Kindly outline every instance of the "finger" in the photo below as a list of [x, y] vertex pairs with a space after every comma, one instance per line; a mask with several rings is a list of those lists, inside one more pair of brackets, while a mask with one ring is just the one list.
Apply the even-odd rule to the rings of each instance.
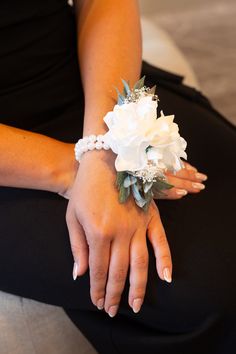
[[197, 193], [204, 189], [205, 189], [205, 185], [202, 183], [198, 181], [198, 182], [179, 178], [174, 176], [167, 176], [167, 179], [168, 183], [172, 184], [175, 188], [179, 189], [183, 189], [190, 193]]
[[[178, 188], [173, 187], [173, 188], [166, 190], [162, 190], [163, 194], [160, 194], [158, 198], [155, 199], [164, 199], [173, 200], [180, 199], [187, 195], [188, 193], [188, 191], [184, 189]], [[168, 182], [170, 183], [169, 180]]]
[[195, 182], [199, 182], [206, 181], [207, 179], [207, 175], [199, 172], [195, 170], [191, 169], [183, 168], [174, 174], [168, 171], [165, 174], [168, 176], [172, 176], [177, 177], [183, 179], [189, 180]]
[[147, 233], [149, 239], [153, 247], [155, 255], [157, 271], [159, 276], [162, 280], [166, 280], [167, 282], [171, 282], [172, 278], [172, 263], [171, 254], [165, 231], [162, 223], [158, 209], [155, 205], [154, 207], [155, 211], [154, 212], [150, 222], [148, 226]]
[[73, 275], [73, 279], [76, 280], [77, 276], [80, 276], [85, 273], [88, 268], [88, 246], [83, 228], [77, 219], [73, 211], [67, 209], [66, 217], [67, 227], [68, 227], [71, 249], [74, 260]]
[[129, 281], [130, 279], [129, 300], [129, 304], [132, 308], [135, 313], [139, 312], [143, 302], [146, 290], [147, 279], [148, 271], [148, 252], [146, 240], [146, 230], [137, 230], [133, 237], [131, 242], [130, 253], [130, 274]]
[[114, 317], [117, 313], [120, 301], [121, 296], [124, 288], [128, 270], [129, 264], [129, 246], [127, 242], [123, 242], [120, 240], [112, 242], [111, 251], [110, 261], [109, 268], [109, 272], [106, 289], [105, 304], [105, 309], [107, 313], [108, 313], [110, 317]]
[[105, 237], [101, 237], [93, 235], [93, 242], [89, 244], [89, 258], [90, 280], [90, 293], [91, 299], [94, 305], [100, 310], [104, 308], [105, 298], [105, 292], [108, 272], [110, 255], [110, 240], [106, 239]]
[[186, 169], [188, 170], [197, 172], [197, 168], [192, 165], [191, 164], [187, 162], [182, 160], [183, 163]]

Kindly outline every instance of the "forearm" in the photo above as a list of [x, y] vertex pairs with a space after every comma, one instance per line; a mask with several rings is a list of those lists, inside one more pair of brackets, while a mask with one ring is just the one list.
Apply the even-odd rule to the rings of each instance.
[[39, 189], [56, 192], [62, 191], [63, 187], [67, 182], [70, 177], [69, 172], [69, 165], [75, 164], [73, 157], [73, 146], [70, 144], [66, 144], [43, 135], [23, 130], [0, 124], [0, 186], [5, 186], [23, 188]]
[[107, 112], [112, 109], [116, 101], [117, 96], [114, 87], [115, 86], [121, 89], [122, 85], [121, 78], [129, 81], [131, 85], [140, 78], [142, 52], [141, 47], [141, 35], [139, 11], [137, 1], [133, 0], [123, 0], [119, 1], [109, 0], [75, 0], [77, 24], [78, 40], [78, 54], [85, 99], [84, 135], [106, 132], [106, 127], [102, 119]]

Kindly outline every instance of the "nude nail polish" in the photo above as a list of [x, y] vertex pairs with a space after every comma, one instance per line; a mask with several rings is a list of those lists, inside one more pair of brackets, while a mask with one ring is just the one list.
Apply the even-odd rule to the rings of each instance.
[[177, 195], [184, 195], [182, 196], [187, 195], [188, 192], [186, 190], [182, 189], [177, 189], [176, 192]]
[[78, 275], [78, 266], [76, 262], [75, 261], [73, 268], [73, 280], [76, 280]]
[[110, 317], [114, 317], [117, 313], [118, 309], [118, 306], [116, 305], [114, 305], [110, 307], [108, 311], [108, 313]]
[[172, 279], [171, 275], [170, 270], [169, 268], [165, 268], [163, 271], [164, 280], [169, 283], [171, 283]]
[[97, 303], [97, 307], [100, 311], [101, 310], [104, 308], [104, 298], [102, 298], [98, 300]]
[[205, 185], [201, 183], [196, 183], [198, 182], [194, 183], [196, 182], [192, 183], [193, 188], [200, 189], [201, 190], [205, 189]]
[[138, 313], [140, 310], [142, 305], [142, 301], [143, 302], [141, 298], [138, 298], [133, 301], [133, 306], [132, 304], [133, 311], [134, 313]]
[[207, 176], [207, 175], [200, 173], [196, 173], [195, 176], [197, 179], [204, 181], [206, 181], [208, 177]]
[[186, 169], [189, 170], [193, 171], [197, 171], [198, 170], [194, 167], [187, 165], [186, 164]]

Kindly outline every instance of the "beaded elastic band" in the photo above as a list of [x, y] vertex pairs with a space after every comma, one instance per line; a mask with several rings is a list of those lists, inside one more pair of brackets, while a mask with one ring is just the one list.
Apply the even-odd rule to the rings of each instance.
[[110, 146], [105, 143], [103, 139], [103, 135], [99, 134], [101, 135], [92, 135], [86, 136], [83, 138], [79, 139], [75, 146], [74, 151], [75, 149], [75, 157], [78, 162], [80, 162], [83, 154], [88, 151], [94, 150], [95, 149], [99, 150], [103, 149], [107, 150], [110, 149]]

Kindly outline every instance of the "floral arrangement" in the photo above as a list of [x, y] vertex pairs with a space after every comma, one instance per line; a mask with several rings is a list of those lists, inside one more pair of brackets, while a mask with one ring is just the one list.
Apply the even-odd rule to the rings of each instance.
[[187, 159], [185, 150], [187, 145], [186, 141], [179, 135], [179, 129], [177, 124], [173, 122], [174, 115], [167, 116], [161, 111], [160, 117], [157, 117], [158, 97], [155, 93], [156, 87], [151, 88], [144, 86], [145, 77], [142, 77], [131, 89], [126, 81], [122, 80], [124, 88], [121, 94], [117, 88], [118, 97], [118, 101], [113, 110], [107, 113], [104, 120], [109, 130], [103, 137], [104, 143], [108, 145], [117, 156], [115, 162], [115, 167], [117, 171], [116, 185], [119, 191], [119, 201], [124, 204], [131, 193], [137, 205], [146, 211], [150, 203], [153, 198], [157, 199], [162, 195], [164, 190], [174, 187], [168, 183], [165, 173], [168, 170], [174, 173], [184, 167], [181, 157]]

